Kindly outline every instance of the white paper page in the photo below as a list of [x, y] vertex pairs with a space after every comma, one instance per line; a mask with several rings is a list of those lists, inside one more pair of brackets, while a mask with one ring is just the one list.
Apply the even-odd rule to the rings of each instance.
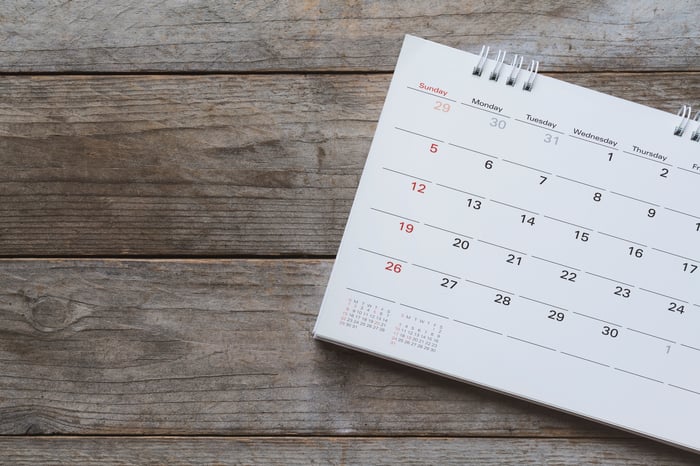
[[471, 75], [479, 56], [407, 35], [392, 80], [314, 332], [316, 337], [540, 403], [700, 452], [700, 285], [700, 143], [691, 140], [692, 124], [681, 138], [673, 134], [680, 117], [540, 75], [530, 93], [521, 89], [528, 74], [523, 69], [514, 87], [504, 84], [512, 68], [504, 64], [499, 81], [488, 79], [495, 62], [488, 59], [481, 77]]

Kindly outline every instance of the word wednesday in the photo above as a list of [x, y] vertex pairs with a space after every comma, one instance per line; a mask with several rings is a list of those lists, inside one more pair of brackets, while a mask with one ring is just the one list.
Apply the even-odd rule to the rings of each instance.
[[618, 142], [609, 138], [596, 135], [590, 132], [586, 132], [578, 128], [573, 129], [574, 134], [582, 138], [600, 142], [600, 143], [614, 147], [617, 147]]

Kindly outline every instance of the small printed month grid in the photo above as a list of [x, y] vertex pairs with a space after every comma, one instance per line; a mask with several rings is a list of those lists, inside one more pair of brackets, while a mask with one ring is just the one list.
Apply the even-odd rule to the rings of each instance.
[[694, 121], [681, 136], [674, 134], [680, 117], [544, 76], [537, 76], [530, 92], [522, 88], [530, 76], [524, 68], [512, 85], [505, 84], [514, 71], [507, 61], [496, 80], [489, 77], [498, 62], [487, 59], [481, 77], [472, 74], [481, 57], [406, 35], [314, 331], [315, 337], [532, 401], [700, 452], [700, 143], [693, 139]]

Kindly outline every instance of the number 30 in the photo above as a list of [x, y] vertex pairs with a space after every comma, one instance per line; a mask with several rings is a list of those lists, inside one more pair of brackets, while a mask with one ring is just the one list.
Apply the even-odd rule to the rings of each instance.
[[495, 127], [499, 129], [504, 129], [506, 126], [506, 122], [505, 120], [501, 120], [497, 118], [491, 118], [490, 127]]

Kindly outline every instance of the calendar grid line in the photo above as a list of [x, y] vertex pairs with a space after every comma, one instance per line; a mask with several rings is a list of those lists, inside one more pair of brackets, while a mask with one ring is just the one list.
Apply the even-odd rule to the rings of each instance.
[[371, 250], [361, 247], [357, 248], [362, 251], [376, 255], [390, 259], [403, 263], [408, 263], [408, 261], [407, 260], [403, 260], [392, 256], [387, 255]]
[[510, 204], [500, 201], [493, 199], [488, 199], [492, 202], [512, 208], [521, 211], [527, 212], [536, 215], [540, 215], [539, 213]]
[[525, 343], [538, 347], [546, 349], [555, 352], [557, 352], [557, 350], [553, 348], [549, 347], [536, 343], [523, 339], [510, 335], [506, 335], [507, 338], [509, 338]]
[[500, 113], [489, 110], [469, 104], [464, 102], [459, 102], [463, 105], [474, 109], [492, 114], [506, 118], [510, 119], [511, 117], [502, 113]]
[[450, 186], [443, 184], [439, 183], [435, 183], [437, 187], [438, 186], [455, 191], [462, 193], [485, 200], [487, 198], [486, 197], [479, 195], [466, 191]]
[[544, 218], [546, 218], [559, 222], [580, 228], [587, 231], [591, 232], [595, 231], [593, 229], [583, 226], [570, 222], [554, 217], [547, 215], [543, 215]]
[[475, 153], [494, 159], [500, 159], [500, 157], [482, 152], [477, 150], [468, 148], [464, 146], [449, 142], [448, 141], [448, 145], [462, 149], [471, 152]]
[[567, 352], [561, 351], [559, 353], [572, 357], [592, 363], [605, 367], [610, 368], [611, 366], [600, 362], [583, 357], [572, 354]]
[[406, 173], [386, 167], [381, 168], [385, 170], [391, 172], [408, 177], [408, 178], [415, 179], [427, 182], [432, 184], [433, 182], [429, 180]]
[[552, 175], [552, 173], [539, 169], [523, 164], [516, 162], [503, 158], [502, 159], [503, 161], [511, 164], [515, 165], [535, 171], [549, 175]]
[[471, 283], [497, 291], [513, 296], [515, 296], [515, 293], [513, 293], [485, 284], [464, 278], [462, 279], [467, 282]]
[[634, 288], [637, 286], [617, 280], [601, 275], [594, 273], [585, 271], [584, 273], [603, 279], [607, 280], [611, 282], [620, 284], [628, 286]]
[[627, 198], [633, 200], [649, 205], [651, 205], [655, 207], [661, 207], [660, 205], [647, 201], [638, 198], [613, 191], [609, 191], [613, 194]]
[[627, 327], [627, 330], [654, 338], [671, 343], [676, 344], [678, 342], [665, 338], [652, 334], [641, 331], [633, 328]]
[[616, 367], [614, 367], [614, 371], [615, 370], [635, 376], [651, 381], [659, 383], [664, 384], [664, 382], [653, 378], [649, 377], [633, 372]]
[[683, 387], [669, 383], [668, 385], [675, 388], [682, 390], [698, 395], [700, 395], [700, 392]]
[[611, 146], [597, 142], [586, 139], [570, 134], [568, 134], [568, 136], [581, 141], [589, 143], [598, 145], [604, 147], [608, 149], [617, 151], [618, 149], [612, 146]]
[[700, 348], [698, 348], [685, 344], [681, 343], [680, 345], [687, 348], [697, 351], [700, 351]]
[[624, 153], [637, 157], [643, 160], [660, 164], [667, 166], [673, 167], [673, 165], [662, 161], [649, 158], [641, 156], [642, 155], [637, 154], [624, 150], [623, 151]]
[[643, 247], [648, 247], [648, 246], [639, 242], [631, 240], [617, 236], [601, 231], [596, 232], [600, 234], [606, 236], [623, 241], [623, 242], [635, 244], [635, 245]]
[[597, 189], [601, 191], [605, 192], [609, 191], [607, 189], [603, 188], [587, 183], [577, 180], [560, 175], [557, 174], [556, 177], [569, 181], [589, 187]]
[[573, 313], [587, 318], [605, 323], [619, 328], [623, 328], [623, 326], [618, 324], [592, 316], [576, 311], [572, 311]]
[[688, 302], [671, 296], [667, 295], [651, 290], [644, 288], [639, 288], [640, 290], [670, 299], [681, 302], [681, 303], [688, 304]]
[[533, 255], [530, 256], [535, 259], [536, 259], [553, 264], [558, 265], [567, 269], [570, 269], [579, 272], [582, 270], [565, 264], [564, 264], [554, 261], [537, 256]]
[[485, 331], [499, 335], [503, 336], [504, 334], [500, 332], [496, 331], [483, 327], [473, 324], [456, 319], [451, 319], [454, 321], [461, 324], [476, 328]]
[[693, 218], [700, 220], [700, 216], [695, 215], [691, 214], [681, 211], [667, 207], [664, 207], [664, 209]]
[[412, 263], [412, 265], [441, 275], [445, 275], [454, 278], [461, 280], [462, 278], [458, 276], [444, 272], [424, 266], [414, 263]]
[[462, 234], [457, 232], [446, 229], [430, 224], [424, 223], [425, 226], [431, 228], [439, 230], [456, 235], [470, 239], [474, 240], [474, 237], [467, 235]]
[[697, 175], [700, 175], [697, 171], [695, 171], [680, 167], [675, 167], [677, 168], [684, 171]]
[[538, 125], [521, 119], [515, 118], [513, 119], [516, 121], [533, 126], [544, 130], [550, 132], [556, 133], [562, 135], [566, 134], [565, 133], [561, 131], [550, 128], [543, 126]]
[[554, 305], [525, 296], [521, 295], [519, 295], [520, 298], [544, 305], [548, 307], [550, 307], [558, 309], [567, 312], [569, 312], [569, 310], [565, 308], [558, 306]]
[[444, 143], [445, 141], [413, 131], [409, 130], [396, 126], [395, 125], [395, 129], [411, 134], [422, 137], [427, 139], [436, 141], [437, 142]]
[[445, 316], [432, 312], [422, 309], [403, 303], [399, 303], [401, 307], [402, 306], [405, 307], [425, 313], [438, 317], [449, 320], [449, 317]]
[[422, 90], [409, 86], [407, 86], [407, 88], [417, 92], [429, 95], [438, 98], [446, 100], [453, 102], [456, 102], [456, 100], [452, 99], [436, 94], [435, 94]]
[[348, 287], [346, 289], [353, 292], [365, 295], [379, 299], [395, 304], [396, 302], [392, 300], [373, 294], [372, 294], [362, 291]]
[[651, 249], [655, 250], [659, 252], [667, 254], [673, 256], [690, 261], [696, 262], [700, 262], [700, 261], [695, 259], [684, 256], [677, 254], [664, 250], [657, 248], [652, 247]]
[[396, 214], [376, 208], [372, 207], [370, 209], [384, 214], [399, 218], [401, 219], [410, 221], [414, 223], [420, 224], [422, 222], [400, 215]]
[[480, 242], [496, 247], [513, 252], [527, 256], [528, 254], [517, 250], [494, 243], [479, 239], [476, 240]]

